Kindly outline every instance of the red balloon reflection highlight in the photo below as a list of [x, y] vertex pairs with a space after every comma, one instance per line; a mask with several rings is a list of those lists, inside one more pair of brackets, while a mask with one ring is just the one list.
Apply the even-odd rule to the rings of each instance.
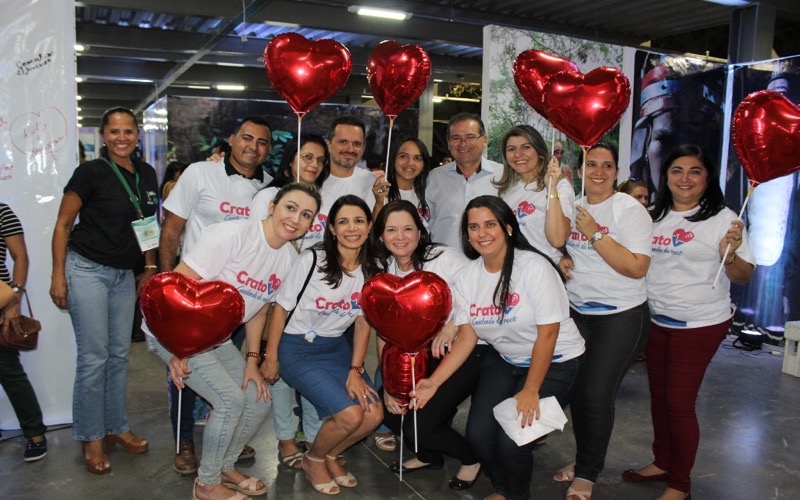
[[597, 143], [601, 137], [616, 125], [629, 104], [631, 92], [630, 85], [627, 77], [615, 68], [601, 67], [586, 74], [572, 71], [564, 71], [550, 77], [545, 84], [543, 91], [543, 103], [548, 117], [552, 124], [581, 146], [590, 147]]
[[218, 281], [199, 282], [180, 273], [171, 272], [154, 275], [143, 287], [141, 299], [141, 310], [150, 330], [163, 346], [174, 355], [181, 359], [206, 351], [225, 341], [242, 321], [244, 314], [244, 301], [238, 291], [231, 285]]
[[285, 33], [276, 36], [269, 42], [264, 51], [264, 63], [268, 78], [276, 90], [288, 103], [291, 108], [301, 116], [335, 94], [348, 80], [352, 67], [349, 50], [338, 42], [331, 40], [311, 41], [296, 33]]
[[374, 97], [385, 114], [390, 117], [395, 117], [419, 98], [425, 89], [429, 81], [431, 73], [431, 65], [429, 57], [423, 48], [418, 45], [402, 45], [395, 41], [384, 41], [374, 48], [369, 58], [367, 68], [367, 78]]
[[381, 358], [381, 368], [383, 377], [384, 391], [394, 397], [401, 406], [407, 406], [409, 402], [408, 393], [414, 389], [414, 384], [420, 380], [427, 377], [429, 372], [430, 352], [427, 347], [416, 353], [408, 353], [396, 345], [386, 343]]
[[753, 186], [791, 173], [800, 169], [800, 108], [782, 94], [771, 90], [765, 90], [750, 94], [739, 104], [733, 116], [733, 141], [734, 149]]
[[397, 345], [405, 352], [416, 352], [432, 340], [445, 324], [452, 308], [452, 299], [451, 292], [446, 282], [436, 274], [425, 271], [416, 271], [402, 278], [390, 274], [382, 273], [370, 278], [363, 287], [361, 297], [361, 305], [367, 320], [386, 341]]
[[571, 61], [539, 50], [527, 50], [518, 55], [513, 66], [514, 80], [520, 93], [529, 105], [542, 116], [548, 117], [543, 101], [543, 93], [544, 85], [550, 77], [562, 71], [568, 71], [579, 72], [579, 67]]

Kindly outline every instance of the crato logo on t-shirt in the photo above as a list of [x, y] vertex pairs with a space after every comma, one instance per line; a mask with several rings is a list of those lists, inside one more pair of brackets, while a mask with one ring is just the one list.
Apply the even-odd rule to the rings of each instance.
[[521, 201], [516, 209], [516, 215], [519, 220], [533, 214], [536, 209], [534, 205], [526, 200]]
[[247, 271], [240, 271], [237, 275], [237, 281], [241, 284], [251, 289], [262, 293], [267, 292], [271, 294], [275, 291], [280, 284], [280, 280], [273, 274], [270, 278], [268, 283], [266, 283], [262, 280], [251, 277]]
[[281, 284], [282, 283], [280, 279], [273, 273], [270, 277], [268, 283], [268, 290], [270, 294], [271, 294], [277, 291]]
[[317, 221], [311, 225], [308, 231], [310, 233], [319, 233], [324, 232], [327, 225], [327, 215], [319, 213], [317, 216]]
[[657, 247], [668, 247], [671, 245], [674, 247], [679, 247], [691, 241], [695, 236], [693, 232], [679, 228], [674, 230], [671, 236], [659, 235], [654, 235], [652, 241], [652, 246]]
[[238, 206], [234, 205], [228, 201], [224, 201], [220, 203], [219, 208], [220, 212], [224, 215], [224, 220], [235, 220], [243, 218], [249, 218], [250, 214], [250, 206]]
[[343, 299], [335, 302], [329, 300], [324, 297], [318, 297], [315, 302], [316, 309], [326, 311], [337, 310], [341, 311], [360, 310], [360, 292], [353, 292], [348, 300]]
[[[476, 317], [499, 316], [503, 310], [498, 306], [492, 304], [485, 306], [480, 306], [474, 303], [470, 305], [470, 311], [469, 313], [471, 317]], [[519, 293], [509, 293], [507, 297], [507, 305], [504, 311], [505, 315], [509, 315], [519, 303]]]

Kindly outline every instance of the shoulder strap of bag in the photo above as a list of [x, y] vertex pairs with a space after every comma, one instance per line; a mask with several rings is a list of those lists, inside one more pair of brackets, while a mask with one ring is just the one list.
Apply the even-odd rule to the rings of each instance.
[[34, 314], [33, 314], [30, 301], [28, 295], [27, 291], [24, 291], [23, 294], [25, 297], [28, 308], [30, 315], [31, 318], [34, 318]]
[[295, 306], [289, 313], [286, 319], [286, 324], [287, 326], [294, 312], [299, 304], [301, 298], [307, 286], [310, 281], [315, 269], [317, 260], [317, 255], [315, 250], [311, 249], [312, 257], [312, 265], [301, 289], [298, 294]]

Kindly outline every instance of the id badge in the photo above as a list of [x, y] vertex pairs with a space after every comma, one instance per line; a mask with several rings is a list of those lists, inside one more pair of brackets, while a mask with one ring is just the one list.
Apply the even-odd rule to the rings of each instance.
[[160, 230], [155, 215], [140, 220], [136, 220], [131, 223], [133, 229], [142, 252], [156, 248], [159, 246]]

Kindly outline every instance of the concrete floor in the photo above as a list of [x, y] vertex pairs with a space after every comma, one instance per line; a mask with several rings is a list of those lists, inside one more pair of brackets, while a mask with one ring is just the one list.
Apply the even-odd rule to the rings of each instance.
[[[731, 348], [730, 337], [713, 360], [697, 403], [702, 426], [702, 439], [693, 476], [693, 499], [800, 499], [800, 379], [781, 373], [781, 357], [765, 352], [754, 355]], [[136, 343], [131, 350], [129, 409], [133, 430], [151, 440], [150, 452], [137, 457], [118, 452], [111, 453], [113, 472], [104, 476], [92, 476], [84, 469], [79, 448], [68, 427], [48, 432], [49, 448], [47, 458], [29, 465], [22, 460], [25, 440], [6, 431], [0, 444], [0, 500], [60, 497], [67, 499], [122, 499], [191, 498], [193, 477], [179, 477], [172, 469], [173, 451], [164, 385], [164, 368], [160, 361], [146, 351], [144, 343]], [[617, 404], [616, 428], [610, 447], [605, 470], [595, 489], [594, 499], [654, 499], [664, 486], [663, 482], [638, 485], [623, 483], [619, 476], [624, 469], [649, 463], [651, 433], [647, 384], [643, 363], [636, 363], [624, 381]], [[487, 479], [483, 475], [472, 489], [462, 493], [447, 489], [447, 480], [457, 471], [457, 464], [448, 459], [444, 470], [419, 472], [405, 476], [402, 483], [386, 466], [396, 459], [395, 454], [378, 451], [371, 440], [348, 451], [349, 469], [359, 480], [358, 488], [344, 490], [337, 498], [428, 499], [480, 499], [492, 492]], [[240, 464], [243, 472], [262, 478], [268, 486], [269, 499], [323, 499], [323, 495], [314, 492], [303, 474], [278, 465], [277, 450], [271, 420], [267, 420], [254, 445], [258, 457]], [[574, 442], [569, 425], [563, 433], [552, 435], [544, 446], [536, 450], [531, 492], [534, 499], [563, 499], [568, 485], [552, 481], [553, 470], [573, 460]], [[462, 406], [455, 424], [462, 431], [466, 414]], [[200, 444], [203, 427], [197, 427], [196, 442]]]

